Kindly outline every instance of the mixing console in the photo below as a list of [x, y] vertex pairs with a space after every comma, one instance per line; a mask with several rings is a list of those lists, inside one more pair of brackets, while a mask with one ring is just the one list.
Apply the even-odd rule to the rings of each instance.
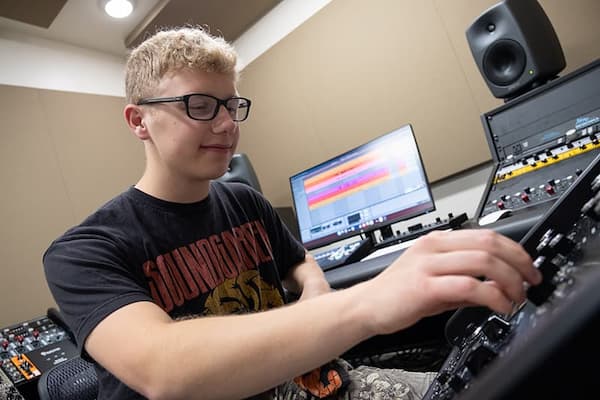
[[0, 369], [11, 382], [17, 387], [30, 382], [36, 382], [43, 372], [58, 364], [71, 358], [77, 354], [77, 349], [70, 339], [67, 331], [62, 327], [46, 316], [37, 318], [7, 327], [0, 330]]
[[570, 186], [581, 172], [596, 156], [600, 147], [600, 142], [596, 136], [600, 131], [600, 124], [594, 124], [564, 137], [570, 137], [569, 141], [554, 148], [545, 150], [516, 161], [511, 156], [507, 157], [508, 164], [499, 166], [494, 176], [492, 184], [479, 216], [480, 218], [496, 211], [506, 209], [515, 211], [546, 202], [550, 204], [560, 197]]
[[600, 323], [600, 296], [598, 289], [600, 282], [600, 156], [597, 156], [567, 191], [525, 236], [521, 243], [543, 275], [542, 284], [528, 288], [526, 301], [516, 306], [510, 315], [501, 315], [484, 308], [465, 308], [458, 311], [449, 319], [446, 329], [447, 341], [454, 346], [426, 395], [424, 400], [462, 400], [532, 398], [586, 398], [580, 395], [595, 389], [595, 369], [582, 366], [599, 355], [597, 341]]

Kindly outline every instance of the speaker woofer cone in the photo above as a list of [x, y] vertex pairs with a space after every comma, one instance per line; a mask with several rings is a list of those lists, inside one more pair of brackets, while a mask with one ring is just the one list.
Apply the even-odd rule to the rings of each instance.
[[506, 86], [518, 81], [524, 71], [526, 64], [526, 55], [522, 46], [516, 41], [507, 39], [503, 39], [495, 42], [488, 48], [483, 57], [483, 70], [486, 77], [493, 83], [499, 86]]

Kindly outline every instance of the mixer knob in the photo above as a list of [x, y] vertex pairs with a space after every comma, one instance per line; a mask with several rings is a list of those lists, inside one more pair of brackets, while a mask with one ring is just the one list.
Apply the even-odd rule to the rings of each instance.
[[522, 201], [526, 203], [530, 201], [529, 195], [526, 193], [522, 193], [520, 197], [521, 197]]
[[5, 351], [7, 349], [9, 345], [9, 341], [5, 339], [6, 340], [3, 340], [0, 344]]
[[531, 193], [533, 190], [534, 189], [530, 187], [526, 187], [523, 191], [527, 194], [531, 194]]
[[502, 319], [495, 315], [493, 315], [488, 319], [482, 327], [482, 331], [488, 339], [494, 342], [498, 342], [504, 338], [508, 334], [510, 327], [510, 323]]
[[596, 204], [596, 203], [595, 199], [590, 199], [583, 205], [581, 209], [581, 213], [590, 217], [595, 220], [598, 220], [598, 216], [594, 213], [594, 208]]
[[550, 247], [555, 250], [558, 254], [566, 255], [572, 251], [576, 244], [572, 240], [560, 233], [558, 233], [552, 239], [549, 244]]
[[557, 286], [553, 283], [553, 279], [559, 269], [556, 265], [552, 263], [548, 257], [540, 256], [534, 262], [534, 264], [542, 274], [543, 279], [541, 283], [535, 286], [530, 287], [527, 292], [527, 296], [530, 301], [536, 305], [539, 306], [545, 302], [555, 290]]
[[447, 382], [450, 377], [450, 374], [446, 370], [442, 371], [437, 375], [436, 380], [442, 385], [443, 385]]
[[600, 189], [600, 175], [599, 175], [595, 177], [591, 184], [591, 188], [593, 192], [593, 193], [597, 193]]
[[[553, 258], [556, 254], [554, 248], [549, 245], [551, 241], [554, 236], [554, 231], [550, 228], [543, 236], [536, 247], [536, 251], [538, 256], [544, 256], [537, 259], [536, 260], [544, 257], [549, 258]], [[538, 261], [541, 263], [543, 260]]]
[[498, 201], [496, 204], [497, 208], [501, 210], [505, 209], [505, 205], [503, 201]]
[[466, 382], [465, 379], [457, 374], [454, 375], [449, 378], [448, 382], [448, 386], [449, 386], [457, 393], [461, 391], [466, 386]]
[[546, 185], [544, 189], [550, 195], [554, 195], [556, 193], [554, 187], [551, 185]]
[[471, 373], [475, 376], [479, 374], [483, 369], [487, 365], [497, 356], [497, 352], [490, 347], [484, 344], [480, 343], [472, 348], [470, 352], [465, 361], [465, 364]]

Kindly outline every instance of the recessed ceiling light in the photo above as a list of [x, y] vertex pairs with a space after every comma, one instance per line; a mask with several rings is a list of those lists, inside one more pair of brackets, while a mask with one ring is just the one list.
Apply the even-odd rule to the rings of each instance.
[[130, 15], [133, 10], [133, 3], [129, 0], [110, 0], [105, 3], [104, 8], [105, 12], [110, 16], [114, 18], [124, 18]]

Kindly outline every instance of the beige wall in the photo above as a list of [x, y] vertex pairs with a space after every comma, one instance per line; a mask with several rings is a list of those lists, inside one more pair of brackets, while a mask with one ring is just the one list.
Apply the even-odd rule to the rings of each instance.
[[[335, 0], [245, 69], [240, 91], [254, 100], [252, 118], [243, 126], [240, 150], [249, 154], [268, 198], [277, 206], [290, 204], [288, 176], [406, 123], [414, 124], [430, 179], [436, 180], [490, 159], [479, 119], [480, 114], [500, 104], [489, 92], [471, 57], [464, 35], [465, 28], [496, 0]], [[144, 164], [142, 146], [128, 131], [121, 117], [123, 98], [88, 95], [0, 85], [0, 119], [2, 123], [0, 153], [0, 185], [3, 194], [0, 212], [0, 327], [42, 315], [53, 303], [42, 274], [41, 257], [51, 240], [82, 219], [104, 202], [138, 180]], [[598, 58], [600, 2], [596, 0], [540, 0], [557, 31], [567, 58], [567, 72]]]
[[47, 308], [54, 305], [43, 276], [41, 256], [51, 241], [69, 227], [79, 222], [104, 202], [137, 180], [144, 165], [142, 145], [130, 134], [121, 115], [124, 99], [116, 97], [79, 94], [0, 85], [0, 119], [2, 123], [0, 153], [0, 185], [2, 192], [2, 205], [0, 211], [0, 323], [1, 327], [43, 315]]
[[[313, 17], [244, 69], [241, 92], [254, 100], [252, 115], [242, 128], [240, 149], [248, 153], [259, 176], [264, 193], [276, 205], [291, 204], [288, 176], [407, 123], [413, 124], [430, 180], [435, 181], [491, 159], [479, 117], [483, 113], [503, 103], [492, 96], [476, 66], [465, 37], [465, 30], [474, 20], [497, 0], [334, 0]], [[599, 57], [600, 25], [600, 0], [540, 0], [560, 39], [567, 61], [566, 73]]]

